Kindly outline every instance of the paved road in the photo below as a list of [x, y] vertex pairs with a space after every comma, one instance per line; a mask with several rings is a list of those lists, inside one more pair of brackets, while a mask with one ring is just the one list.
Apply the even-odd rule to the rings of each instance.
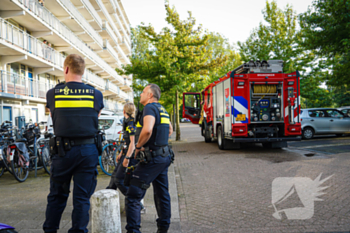
[[[206, 144], [200, 134], [200, 127], [190, 124], [182, 124], [181, 131], [183, 142], [173, 142], [173, 147], [176, 153], [176, 159], [175, 168], [179, 198], [180, 214], [182, 232], [304, 232], [345, 232], [350, 231], [350, 169], [350, 137], [337, 138], [333, 137], [323, 137], [308, 141], [290, 143], [290, 147], [286, 149], [264, 149], [260, 144], [249, 144], [244, 149], [223, 151], [218, 149], [216, 142]], [[291, 220], [283, 213], [281, 221], [273, 217], [275, 210], [272, 205], [272, 182], [279, 177], [307, 177], [314, 181], [321, 174], [321, 180], [329, 176], [334, 175], [320, 186], [329, 186], [320, 197], [323, 201], [311, 201], [307, 191], [318, 191], [311, 189], [314, 182], [301, 189], [296, 185], [287, 199], [275, 206], [279, 210], [297, 207], [302, 207], [302, 211], [312, 211], [310, 204], [314, 204], [314, 214], [310, 219], [302, 220]], [[305, 205], [311, 210], [304, 210]]]

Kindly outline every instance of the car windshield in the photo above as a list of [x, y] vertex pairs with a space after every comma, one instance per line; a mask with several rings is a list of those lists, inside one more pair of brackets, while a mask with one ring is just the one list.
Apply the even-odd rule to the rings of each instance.
[[99, 119], [99, 130], [105, 129], [106, 130], [110, 128], [113, 124], [114, 120], [112, 119]]

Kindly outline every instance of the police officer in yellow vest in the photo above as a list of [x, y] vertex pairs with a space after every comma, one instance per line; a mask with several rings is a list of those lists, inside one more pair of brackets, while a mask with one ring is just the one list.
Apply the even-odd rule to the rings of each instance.
[[86, 232], [89, 219], [90, 198], [95, 189], [97, 181], [97, 168], [99, 152], [97, 148], [98, 118], [104, 105], [102, 93], [91, 86], [82, 83], [82, 78], [85, 68], [85, 63], [82, 57], [75, 54], [68, 55], [64, 62], [64, 75], [66, 83], [56, 85], [55, 87], [47, 92], [47, 108], [49, 108], [53, 121], [53, 126], [56, 137], [50, 141], [50, 145], [52, 160], [50, 182], [50, 192], [47, 199], [46, 219], [43, 225], [44, 232], [57, 232], [62, 214], [65, 208], [70, 191], [70, 185], [72, 177], [74, 183], [73, 196], [72, 226], [68, 233]]
[[141, 222], [140, 213], [141, 208], [140, 201], [144, 196], [147, 189], [152, 182], [156, 209], [158, 216], [157, 223], [158, 229], [157, 233], [166, 233], [169, 227], [171, 215], [170, 198], [168, 187], [168, 168], [172, 160], [172, 152], [168, 145], [168, 139], [172, 132], [172, 128], [169, 120], [169, 116], [163, 106], [158, 103], [160, 96], [160, 88], [155, 84], [150, 84], [144, 88], [141, 97], [140, 103], [144, 105], [143, 115], [140, 121], [142, 128], [135, 151], [135, 158], [141, 161], [139, 165], [135, 168], [126, 197], [126, 207], [127, 223], [126, 228], [128, 233], [140, 233], [140, 226]]

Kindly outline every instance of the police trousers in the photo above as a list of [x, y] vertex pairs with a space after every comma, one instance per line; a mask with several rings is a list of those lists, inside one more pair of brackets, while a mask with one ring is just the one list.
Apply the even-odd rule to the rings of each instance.
[[[136, 179], [141, 182], [143, 182], [147, 185], [152, 184], [153, 188], [155, 205], [158, 216], [157, 223], [158, 227], [168, 229], [170, 224], [171, 212], [170, 197], [168, 189], [168, 168], [171, 162], [171, 158], [170, 155], [164, 156], [159, 155], [153, 158], [150, 162], [146, 164], [140, 163], [136, 168], [133, 175], [132, 179]], [[132, 180], [128, 191], [125, 199], [125, 203], [127, 220], [126, 231], [136, 233], [141, 233], [139, 229], [140, 229], [141, 219], [140, 213], [141, 209], [140, 201], [145, 197], [146, 189], [145, 189], [133, 184]]]
[[53, 155], [52, 160], [50, 182], [50, 192], [47, 199], [48, 201], [46, 212], [46, 219], [43, 225], [44, 232], [58, 232], [60, 222], [62, 214], [65, 208], [70, 191], [70, 185], [72, 177], [74, 183], [73, 196], [72, 228], [67, 232], [72, 233], [84, 233], [88, 232], [87, 227], [89, 220], [90, 198], [96, 188], [97, 180], [98, 151], [95, 144], [86, 144], [88, 145], [73, 146], [70, 151], [66, 151], [65, 157], [60, 157], [57, 155]]
[[[124, 154], [123, 154], [112, 174], [111, 177], [111, 179], [108, 187], [106, 188], [108, 189], [112, 189], [116, 190], [117, 188], [125, 197], [129, 187], [125, 186], [124, 183], [125, 173], [126, 169], [122, 164], [124, 160], [126, 155]], [[132, 158], [132, 159], [130, 159], [128, 167], [129, 166], [133, 166], [137, 164], [138, 162], [137, 160]]]

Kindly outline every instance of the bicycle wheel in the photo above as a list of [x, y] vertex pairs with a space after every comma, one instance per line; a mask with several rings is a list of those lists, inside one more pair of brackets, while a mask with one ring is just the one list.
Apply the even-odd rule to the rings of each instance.
[[114, 151], [113, 152], [113, 161], [115, 166], [117, 166], [117, 157], [120, 153], [122, 147], [123, 146], [119, 145], [117, 146], [116, 146]]
[[99, 162], [101, 169], [106, 175], [111, 176], [113, 171], [114, 171], [115, 167], [115, 165], [113, 161], [113, 156], [110, 152], [109, 154], [108, 146], [106, 146], [102, 153], [99, 157]]
[[0, 171], [0, 177], [4, 174], [5, 168], [5, 167], [2, 163], [0, 166], [1, 166]]
[[1, 156], [3, 157], [3, 163], [7, 171], [9, 171], [10, 174], [13, 174], [11, 170], [11, 166], [8, 162], [7, 158], [7, 154], [6, 149], [3, 149], [3, 152]]
[[50, 156], [49, 147], [50, 146], [46, 145], [42, 148], [41, 153], [41, 160], [43, 164], [43, 166], [45, 170], [48, 174], [50, 174], [51, 164], [52, 162]]
[[16, 151], [12, 161], [11, 160], [11, 165], [14, 177], [15, 177], [17, 181], [22, 182], [24, 182], [27, 178], [29, 173], [29, 169], [28, 167], [24, 167], [20, 166], [21, 162], [22, 164], [23, 162], [19, 156], [18, 152]]

